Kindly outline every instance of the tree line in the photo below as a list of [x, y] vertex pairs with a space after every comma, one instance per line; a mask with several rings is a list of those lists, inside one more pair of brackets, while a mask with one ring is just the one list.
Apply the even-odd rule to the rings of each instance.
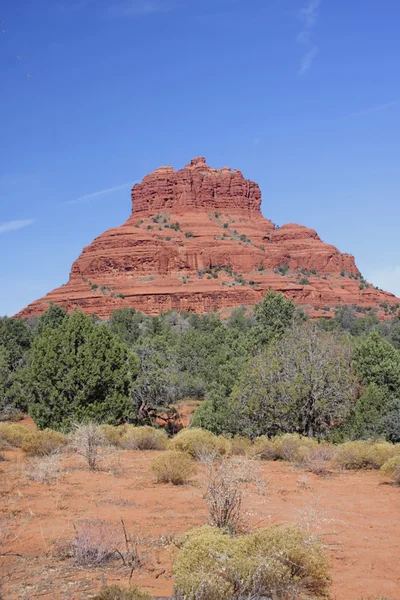
[[216, 313], [201, 315], [171, 311], [152, 318], [131, 308], [116, 310], [107, 322], [75, 310], [72, 314], [53, 304], [41, 317], [27, 320], [0, 317], [0, 415], [4, 419], [19, 411], [30, 414], [40, 428], [68, 430], [75, 421], [92, 420], [103, 423], [164, 424], [172, 433], [177, 417], [176, 403], [188, 397], [202, 400], [191, 422], [218, 434], [239, 434], [251, 437], [289, 433], [334, 440], [378, 437], [400, 442], [400, 319], [397, 315], [381, 324], [372, 309], [361, 315], [358, 307], [338, 307], [333, 318], [310, 322], [303, 312], [281, 294], [272, 291], [251, 311], [244, 308], [234, 309], [230, 317], [224, 320]]

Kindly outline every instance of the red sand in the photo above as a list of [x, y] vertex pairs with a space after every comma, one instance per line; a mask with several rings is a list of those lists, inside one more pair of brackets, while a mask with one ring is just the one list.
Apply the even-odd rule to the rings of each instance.
[[[7, 600], [40, 598], [44, 600], [83, 600], [100, 588], [102, 572], [109, 583], [127, 584], [130, 570], [117, 561], [105, 567], [89, 569], [76, 568], [69, 559], [61, 558], [56, 546], [74, 536], [74, 525], [86, 519], [113, 522], [119, 528], [122, 517], [130, 533], [138, 536], [140, 552], [144, 565], [133, 573], [133, 581], [156, 596], [169, 596], [173, 591], [172, 560], [174, 546], [167, 543], [176, 535], [206, 522], [207, 512], [203, 496], [203, 466], [189, 485], [179, 487], [154, 483], [148, 469], [153, 452], [124, 451], [115, 453], [110, 459], [105, 471], [90, 473], [74, 458], [62, 458], [63, 476], [54, 486], [28, 482], [24, 469], [26, 461], [21, 451], [3, 452], [7, 461], [0, 464], [0, 527], [8, 529], [9, 535], [0, 537], [4, 551], [23, 555], [0, 558], [0, 584]], [[400, 600], [400, 488], [385, 484], [377, 472], [334, 472], [324, 479], [286, 463], [258, 463], [264, 488], [261, 492], [248, 483], [244, 504], [251, 527], [261, 527], [273, 523], [302, 521], [319, 533], [326, 544], [331, 557], [332, 600], [354, 600], [382, 594]]]

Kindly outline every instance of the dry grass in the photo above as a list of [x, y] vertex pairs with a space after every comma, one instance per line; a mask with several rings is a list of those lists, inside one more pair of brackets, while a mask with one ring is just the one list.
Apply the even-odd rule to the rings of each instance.
[[206, 430], [194, 428], [192, 429], [185, 429], [178, 433], [171, 442], [171, 447], [176, 450], [186, 453], [198, 460], [203, 460], [228, 455], [231, 450], [231, 441], [225, 438], [217, 436]]
[[230, 440], [231, 444], [231, 454], [234, 456], [246, 456], [251, 454], [252, 450], [252, 445], [251, 440], [242, 436], [235, 436]]
[[60, 461], [59, 456], [54, 454], [43, 457], [38, 457], [28, 460], [25, 471], [28, 478], [31, 481], [50, 485], [56, 483], [61, 474]]
[[386, 462], [384, 464], [381, 468], [381, 472], [386, 476], [390, 477], [396, 485], [400, 485], [400, 456], [394, 456]]
[[338, 446], [334, 463], [341, 468], [350, 470], [365, 469], [380, 469], [389, 459], [400, 455], [400, 444], [391, 444], [386, 442], [351, 441]]
[[34, 431], [25, 436], [22, 442], [22, 450], [29, 456], [47, 456], [59, 451], [67, 445], [67, 438], [61, 433], [48, 429], [41, 431]]
[[0, 443], [4, 444], [4, 446], [20, 447], [22, 445], [23, 441], [31, 432], [31, 430], [23, 425], [18, 424], [14, 424], [0, 423]]
[[151, 471], [155, 475], [157, 482], [170, 483], [174, 485], [181, 485], [185, 483], [195, 474], [196, 470], [194, 460], [188, 455], [182, 452], [176, 451], [166, 451], [152, 459], [150, 466]]
[[122, 588], [118, 586], [105, 586], [98, 594], [92, 597], [92, 600], [151, 600], [151, 596], [146, 592], [143, 591], [136, 587], [132, 587], [127, 589]]
[[328, 561], [322, 546], [298, 526], [272, 526], [247, 535], [232, 538], [218, 529], [210, 527], [204, 527], [187, 533], [175, 563], [175, 587], [176, 597], [188, 600], [235, 600], [264, 598], [279, 600], [302, 597], [322, 598], [326, 596], [329, 584]]

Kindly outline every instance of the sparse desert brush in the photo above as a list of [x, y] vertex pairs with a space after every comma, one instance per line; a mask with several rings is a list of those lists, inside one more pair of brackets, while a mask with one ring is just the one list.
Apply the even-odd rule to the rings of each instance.
[[146, 592], [136, 587], [133, 587], [126, 589], [116, 586], [106, 586], [96, 595], [91, 597], [92, 600], [151, 600], [152, 597]]
[[362, 469], [380, 469], [388, 460], [394, 456], [399, 455], [400, 446], [386, 442], [372, 442], [359, 440], [355, 441], [346, 442], [338, 446], [335, 459], [335, 461], [340, 468], [353, 470]]
[[151, 462], [150, 469], [155, 476], [158, 482], [171, 483], [175, 485], [181, 485], [187, 482], [191, 476], [195, 475], [196, 467], [193, 458], [187, 454], [173, 450], [164, 452], [154, 457]]
[[209, 510], [209, 520], [211, 525], [225, 530], [232, 534], [239, 533], [245, 529], [245, 525], [242, 512], [242, 492], [239, 485], [242, 480], [242, 475], [233, 462], [224, 459], [215, 463], [209, 463], [209, 470], [206, 494], [206, 499]]
[[132, 426], [126, 426], [121, 438], [121, 442], [122, 447], [141, 450], [165, 450], [168, 445], [168, 437], [165, 431], [161, 429], [157, 429], [149, 426], [140, 426], [136, 427]]
[[86, 424], [75, 424], [69, 440], [71, 449], [79, 455], [88, 465], [89, 469], [93, 471], [97, 469], [101, 458], [101, 447], [106, 444], [106, 437], [101, 427], [95, 423], [90, 423]]
[[29, 459], [26, 468], [26, 474], [29, 480], [31, 481], [50, 485], [56, 483], [60, 475], [60, 462], [59, 457], [55, 454], [53, 454], [48, 456], [36, 457]]
[[245, 535], [233, 538], [225, 534], [222, 530], [211, 527], [203, 527], [188, 533], [184, 539], [174, 565], [176, 596], [190, 600], [235, 600], [260, 597], [283, 599], [294, 598], [304, 594], [316, 598], [325, 598], [329, 587], [328, 560], [321, 544], [296, 525], [273, 526]]
[[33, 431], [26, 435], [22, 442], [22, 449], [28, 456], [47, 456], [59, 451], [67, 444], [67, 439], [62, 433], [48, 429], [41, 431]]
[[397, 485], [400, 485], [400, 455], [393, 457], [384, 463], [384, 464], [381, 468], [381, 472], [386, 476], [390, 477]]
[[75, 537], [64, 549], [66, 555], [73, 559], [74, 563], [79, 566], [96, 566], [105, 564], [116, 557], [116, 549], [120, 540], [116, 527], [111, 524], [101, 521], [85, 521], [75, 527]]
[[231, 441], [225, 438], [216, 436], [209, 431], [197, 428], [191, 429], [184, 429], [179, 432], [171, 442], [171, 447], [176, 450], [187, 453], [197, 460], [213, 458], [220, 456], [224, 456], [230, 453], [231, 449]]
[[231, 446], [231, 454], [234, 456], [245, 456], [251, 453], [252, 449], [252, 444], [250, 439], [239, 435], [234, 437], [230, 440]]
[[25, 426], [20, 424], [12, 424], [0, 423], [0, 441], [6, 445], [17, 447], [21, 446], [26, 436], [30, 434], [32, 430]]

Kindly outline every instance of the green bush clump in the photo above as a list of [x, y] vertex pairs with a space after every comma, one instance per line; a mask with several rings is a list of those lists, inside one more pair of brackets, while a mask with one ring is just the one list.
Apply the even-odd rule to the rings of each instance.
[[346, 442], [338, 446], [335, 461], [341, 468], [350, 470], [365, 469], [380, 469], [388, 460], [397, 455], [400, 455], [400, 445], [393, 444], [386, 442], [371, 442], [358, 440], [354, 441]]
[[178, 433], [171, 443], [172, 448], [179, 451], [184, 452], [197, 459], [208, 456], [224, 456], [230, 453], [231, 449], [231, 444], [229, 440], [222, 437], [219, 437], [206, 430], [197, 428], [183, 430]]
[[48, 429], [41, 431], [34, 431], [28, 434], [22, 441], [22, 449], [24, 453], [30, 456], [47, 456], [59, 451], [67, 444], [67, 439], [62, 433]]
[[237, 600], [241, 598], [260, 597], [283, 599], [297, 597], [304, 594], [309, 594], [316, 598], [326, 597], [329, 585], [328, 564], [327, 557], [320, 543], [299, 527], [292, 525], [273, 526], [245, 535], [233, 538], [225, 534], [219, 529], [208, 526], [191, 531], [181, 540], [181, 548], [174, 565], [175, 581], [175, 594], [188, 600]]
[[187, 454], [182, 452], [172, 450], [164, 452], [161, 454], [154, 457], [150, 465], [150, 469], [155, 476], [158, 482], [167, 483], [171, 483], [174, 485], [181, 485], [187, 482], [191, 476], [195, 474], [196, 470], [193, 458]]
[[31, 432], [29, 428], [23, 425], [17, 424], [12, 424], [0, 423], [0, 442], [7, 446], [8, 445], [15, 447], [19, 447], [22, 445], [23, 441]]

